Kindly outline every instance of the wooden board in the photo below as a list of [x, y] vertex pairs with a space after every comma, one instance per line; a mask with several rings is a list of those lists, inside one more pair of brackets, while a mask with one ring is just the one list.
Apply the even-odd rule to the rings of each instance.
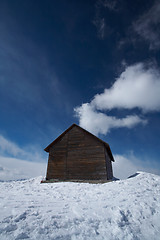
[[[47, 172], [47, 179], [60, 179], [60, 180], [64, 179], [91, 180], [106, 180], [110, 178], [107, 177], [106, 164], [106, 160], [108, 156], [106, 154], [105, 145], [88, 134], [79, 128], [75, 126], [69, 131], [58, 141], [50, 148], [49, 152], [49, 156]], [[108, 165], [109, 170], [108, 171], [110, 175], [111, 169]], [[110, 159], [108, 164], [111, 164]]]

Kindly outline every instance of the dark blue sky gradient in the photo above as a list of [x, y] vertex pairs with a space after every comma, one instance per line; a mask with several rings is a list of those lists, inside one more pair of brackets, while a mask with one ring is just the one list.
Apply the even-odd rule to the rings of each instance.
[[[159, 68], [160, 66], [160, 53], [159, 49], [149, 49], [149, 43], [136, 34], [133, 30], [133, 23], [141, 16], [152, 7], [154, 1], [139, 0], [131, 1], [117, 1], [114, 9], [105, 8], [101, 3], [106, 1], [67, 1], [61, 0], [57, 1], [9, 0], [0, 0], [0, 120], [0, 134], [22, 147], [29, 145], [36, 145], [42, 149], [74, 122], [78, 124], [78, 120], [75, 116], [73, 109], [77, 106], [83, 103], [91, 101], [95, 94], [103, 92], [105, 88], [110, 88], [115, 81], [125, 69], [125, 64], [130, 65], [140, 62], [153, 63]], [[131, 129], [123, 128], [111, 129], [106, 136], [100, 135], [101, 138], [109, 143], [114, 154], [128, 154], [131, 152], [139, 158], [146, 161], [152, 159], [159, 164], [160, 148], [160, 116], [159, 112], [146, 113], [148, 124], [144, 126], [138, 125]], [[133, 112], [125, 109], [108, 111], [108, 115], [113, 114], [118, 117], [123, 117]], [[103, 18], [106, 24], [103, 33], [98, 32], [98, 25]], [[134, 109], [134, 113], [141, 111]]]

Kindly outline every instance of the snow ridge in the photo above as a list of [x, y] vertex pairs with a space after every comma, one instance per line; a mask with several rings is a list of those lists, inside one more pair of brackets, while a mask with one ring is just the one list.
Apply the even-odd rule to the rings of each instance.
[[0, 184], [0, 239], [15, 240], [21, 239], [58, 240], [86, 240], [90, 239], [125, 240], [159, 240], [160, 232], [160, 176], [142, 172], [139, 172], [127, 180], [121, 180], [103, 184], [73, 183], [72, 182], [40, 184], [41, 177], [31, 179], [22, 181], [2, 182]]

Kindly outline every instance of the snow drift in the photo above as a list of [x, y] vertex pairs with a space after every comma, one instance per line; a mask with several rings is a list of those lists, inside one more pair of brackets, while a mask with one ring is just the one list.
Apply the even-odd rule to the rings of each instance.
[[160, 235], [160, 177], [149, 173], [140, 172], [128, 179], [102, 184], [74, 183], [58, 183], [40, 184], [41, 177], [23, 181], [1, 182], [0, 187], [0, 239], [16, 240], [20, 239], [59, 240], [82, 240], [95, 239], [116, 240], [120, 239], [127, 240], [131, 239], [140, 240], [149, 239], [158, 240]]

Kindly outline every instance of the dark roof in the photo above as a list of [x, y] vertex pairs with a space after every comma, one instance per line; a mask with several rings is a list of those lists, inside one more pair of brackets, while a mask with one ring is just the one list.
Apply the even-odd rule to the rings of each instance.
[[46, 152], [49, 152], [50, 147], [51, 147], [57, 142], [69, 131], [75, 126], [79, 128], [83, 131], [91, 136], [100, 142], [105, 145], [106, 148], [108, 153], [111, 160], [114, 161], [114, 159], [110, 148], [108, 143], [105, 142], [91, 133], [81, 127], [76, 124], [73, 124], [60, 135], [51, 143], [44, 149]]

